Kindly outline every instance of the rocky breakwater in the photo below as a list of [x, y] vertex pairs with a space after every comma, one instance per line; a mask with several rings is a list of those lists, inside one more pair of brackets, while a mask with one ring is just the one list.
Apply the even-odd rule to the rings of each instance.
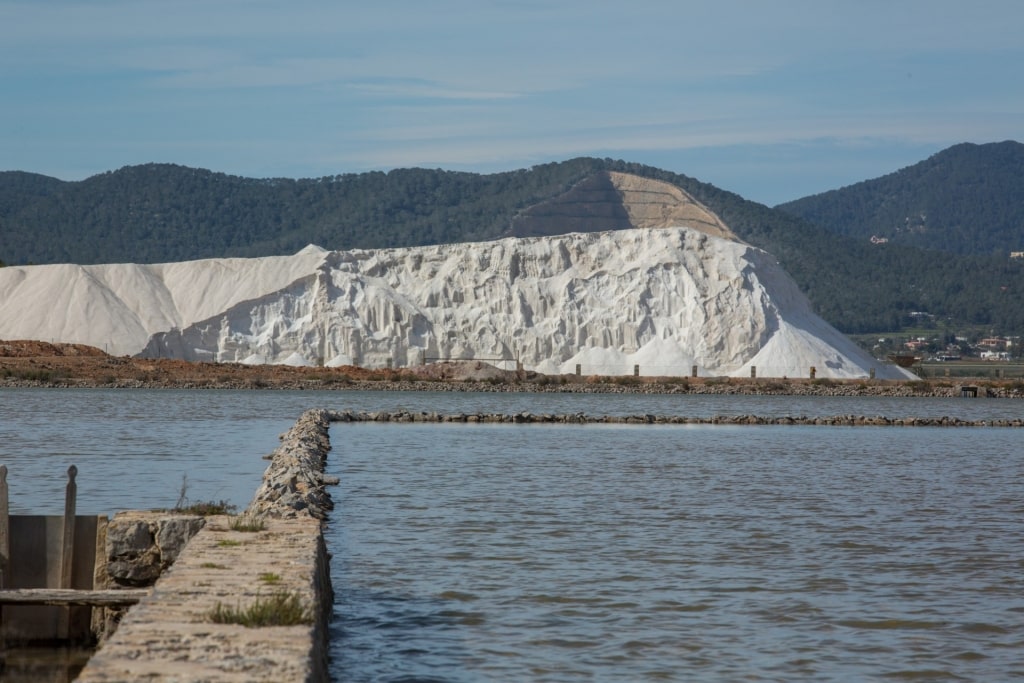
[[305, 514], [322, 521], [334, 505], [324, 486], [338, 484], [338, 480], [325, 476], [324, 471], [327, 455], [330, 449], [329, 428], [331, 417], [328, 411], [320, 409], [312, 409], [305, 412], [287, 432], [281, 435], [281, 445], [269, 456], [270, 464], [264, 474], [263, 480], [247, 510], [249, 515], [268, 515], [293, 518], [301, 514]]
[[465, 413], [447, 414], [435, 412], [396, 411], [392, 412], [328, 411], [329, 420], [339, 422], [399, 422], [442, 423], [505, 423], [528, 424], [534, 423], [589, 424], [651, 424], [766, 425], [843, 426], [894, 426], [993, 427], [1024, 427], [1024, 419], [968, 420], [947, 416], [936, 418], [845, 415], [809, 417], [799, 416], [718, 415], [709, 417], [646, 414], [619, 416], [594, 416], [583, 413], [565, 414], [535, 414], [527, 412], [513, 414], [491, 413]]
[[[292, 428], [283, 435], [251, 504], [241, 516], [207, 516], [201, 529], [184, 546], [173, 565], [159, 576], [151, 594], [129, 610], [114, 634], [101, 647], [76, 680], [88, 683], [118, 681], [327, 681], [327, 625], [333, 601], [327, 555], [320, 523], [332, 505], [324, 487], [323, 466], [329, 447], [328, 414], [315, 410], [303, 414]], [[148, 519], [126, 517], [124, 539], [138, 538], [138, 543], [122, 543], [130, 557], [124, 581], [146, 580], [165, 560], [159, 527], [154, 531]], [[155, 545], [145, 546], [152, 536]]]

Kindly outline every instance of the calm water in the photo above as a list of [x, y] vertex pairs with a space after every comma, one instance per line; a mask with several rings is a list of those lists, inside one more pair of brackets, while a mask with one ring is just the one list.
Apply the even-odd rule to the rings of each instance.
[[[330, 470], [342, 479], [328, 531], [337, 601], [332, 632], [336, 681], [945, 680], [1003, 681], [1024, 676], [1024, 470], [1023, 432], [1004, 429], [354, 424], [333, 426]], [[77, 464], [80, 513], [174, 505], [183, 474], [192, 499], [224, 498], [242, 507], [248, 502], [280, 434], [308, 407], [506, 412], [816, 415], [850, 414], [987, 418], [1020, 416], [1024, 403], [988, 400], [794, 399], [771, 397], [702, 397], [488, 394], [0, 390], [0, 462], [9, 466], [13, 512], [58, 513], [68, 464]]]
[[339, 454], [331, 469], [343, 479], [330, 536], [338, 598], [334, 656], [336, 681], [827, 680], [1006, 680], [1024, 675], [1024, 463], [1018, 432], [994, 431], [695, 427], [409, 426], [348, 425], [333, 428]]

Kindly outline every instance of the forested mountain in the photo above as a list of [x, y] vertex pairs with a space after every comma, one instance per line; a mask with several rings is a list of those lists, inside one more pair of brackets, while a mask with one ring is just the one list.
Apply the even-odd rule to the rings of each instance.
[[965, 143], [951, 147], [919, 163], [882, 177], [780, 205], [775, 208], [805, 219], [832, 231], [866, 242], [872, 237], [887, 239], [892, 243], [962, 254], [1002, 254], [1024, 249], [1024, 144], [1008, 141], [980, 145]]
[[911, 322], [910, 312], [925, 311], [958, 323], [989, 325], [1004, 333], [1024, 332], [1024, 261], [981, 254], [936, 258], [934, 253], [895, 243], [874, 246], [866, 240], [835, 234], [782, 211], [771, 209], [689, 177], [645, 166], [607, 159], [580, 158], [516, 171], [485, 175], [421, 169], [406, 169], [310, 179], [250, 179], [173, 165], [157, 164], [128, 167], [73, 183], [21, 172], [0, 173], [0, 258], [10, 264], [72, 262], [81, 264], [123, 262], [153, 263], [219, 256], [255, 256], [293, 253], [311, 243], [330, 249], [368, 248], [486, 240], [510, 234], [517, 216], [601, 171], [620, 171], [672, 183], [702, 202], [745, 240], [774, 254], [812, 301], [821, 316], [848, 333], [896, 330]]

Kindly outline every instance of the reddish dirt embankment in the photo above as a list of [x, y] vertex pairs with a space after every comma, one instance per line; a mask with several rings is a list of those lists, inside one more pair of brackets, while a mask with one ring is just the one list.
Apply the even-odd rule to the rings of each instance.
[[[960, 384], [946, 380], [925, 381], [797, 379], [758, 378], [753, 379], [662, 377], [547, 376], [531, 372], [520, 373], [499, 369], [480, 361], [445, 362], [393, 370], [372, 370], [349, 365], [335, 368], [188, 362], [180, 360], [113, 357], [94, 347], [74, 344], [0, 340], [0, 387], [94, 387], [127, 388], [250, 389], [324, 389], [432, 391], [507, 391], [530, 392], [723, 394], [924, 396], [947, 397], [960, 396]], [[1024, 398], [1024, 383], [1018, 380], [972, 382], [987, 396]]]

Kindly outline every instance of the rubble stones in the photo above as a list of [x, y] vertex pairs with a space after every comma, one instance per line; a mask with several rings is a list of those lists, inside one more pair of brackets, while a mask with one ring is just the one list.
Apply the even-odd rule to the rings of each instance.
[[264, 474], [262, 482], [246, 511], [248, 515], [292, 518], [302, 513], [320, 520], [325, 519], [328, 511], [333, 509], [333, 502], [325, 488], [328, 484], [338, 483], [336, 479], [324, 476], [324, 468], [330, 445], [328, 428], [330, 421], [328, 411], [313, 408], [303, 413], [291, 429], [280, 437], [281, 443], [271, 456], [269, 465]]
[[165, 569], [171, 566], [187, 543], [204, 525], [204, 518], [191, 515], [175, 515], [162, 511], [128, 511], [119, 513], [108, 523], [106, 537], [107, 573], [114, 585], [137, 587], [151, 586]]

